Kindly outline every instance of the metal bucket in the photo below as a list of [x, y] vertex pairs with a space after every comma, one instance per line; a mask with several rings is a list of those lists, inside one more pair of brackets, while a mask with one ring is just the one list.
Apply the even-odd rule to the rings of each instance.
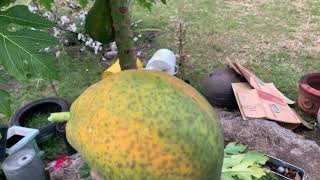
[[44, 164], [42, 162], [36, 154], [36, 152], [31, 148], [24, 148], [15, 153], [7, 158], [5, 160], [2, 164], [2, 168], [7, 180], [24, 180], [28, 179], [37, 180], [46, 180], [48, 179], [48, 175], [45, 170]]

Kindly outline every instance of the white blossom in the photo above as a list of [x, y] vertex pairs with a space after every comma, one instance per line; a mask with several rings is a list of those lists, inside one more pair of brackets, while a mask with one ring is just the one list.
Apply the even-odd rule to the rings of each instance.
[[133, 41], [137, 42], [138, 41], [138, 37], [134, 37], [133, 40]]
[[60, 56], [61, 52], [59, 51], [58, 50], [55, 54], [56, 57], [58, 58]]
[[53, 20], [54, 18], [53, 14], [49, 11], [47, 11], [43, 13], [43, 17], [45, 17], [50, 20]]
[[80, 3], [79, 5], [78, 3], [71, 1], [68, 2], [69, 7], [74, 8], [72, 9], [76, 9], [80, 7]]
[[57, 37], [60, 35], [61, 31], [59, 28], [55, 27], [53, 27], [53, 34], [56, 38]]
[[[98, 54], [98, 52], [102, 44], [103, 43], [101, 43], [97, 41], [96, 40], [94, 47], [93, 46], [95, 54]], [[101, 49], [102, 51], [102, 48]]]
[[111, 51], [117, 51], [117, 46], [115, 42], [111, 42], [113, 43], [110, 43], [110, 47]]
[[68, 17], [64, 15], [65, 16], [62, 16], [60, 17], [60, 21], [61, 25], [65, 25], [65, 24], [69, 23], [69, 21]]
[[49, 52], [50, 48], [48, 47], [46, 48], [44, 48], [43, 51], [45, 52]]
[[69, 25], [68, 29], [72, 32], [76, 32], [77, 30], [77, 28], [76, 23], [73, 23]]
[[31, 4], [28, 5], [28, 10], [32, 13], [37, 13], [35, 12], [39, 9], [37, 7]]
[[89, 37], [85, 43], [85, 46], [90, 46], [93, 41], [94, 40], [90, 38]]
[[81, 11], [79, 17], [80, 22], [84, 22], [86, 18], [87, 12]]
[[78, 36], [78, 40], [81, 41], [85, 42], [86, 38], [85, 37], [82, 33], [79, 33]]

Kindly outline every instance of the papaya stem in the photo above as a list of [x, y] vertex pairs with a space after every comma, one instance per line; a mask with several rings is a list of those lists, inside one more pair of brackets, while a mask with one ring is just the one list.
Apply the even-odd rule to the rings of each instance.
[[51, 113], [49, 118], [47, 119], [53, 123], [68, 122], [66, 121], [70, 120], [71, 116], [71, 113], [69, 112], [61, 112], [57, 113]]
[[113, 26], [115, 30], [115, 40], [118, 47], [118, 56], [120, 60], [120, 65], [122, 70], [132, 69], [136, 69], [136, 60], [134, 44], [133, 37], [133, 32], [131, 28], [131, 18], [129, 10], [129, 4], [127, 0], [110, 0], [111, 15], [113, 20]]

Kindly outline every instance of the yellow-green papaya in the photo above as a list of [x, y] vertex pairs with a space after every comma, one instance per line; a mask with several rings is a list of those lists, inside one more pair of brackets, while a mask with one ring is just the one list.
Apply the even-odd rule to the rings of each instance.
[[117, 73], [88, 88], [72, 105], [69, 120], [66, 128], [68, 141], [85, 159], [91, 167], [105, 180], [141, 180], [145, 179], [156, 180], [219, 180], [220, 178], [223, 156], [223, 132], [217, 116], [208, 102], [193, 88], [179, 79], [161, 72], [142, 70], [130, 70]]
[[112, 42], [115, 40], [115, 32], [113, 26], [113, 22], [111, 14], [110, 4], [109, 0], [96, 0], [94, 4], [91, 9], [90, 9], [86, 18], [85, 25], [85, 29], [87, 34], [93, 39], [105, 44]]

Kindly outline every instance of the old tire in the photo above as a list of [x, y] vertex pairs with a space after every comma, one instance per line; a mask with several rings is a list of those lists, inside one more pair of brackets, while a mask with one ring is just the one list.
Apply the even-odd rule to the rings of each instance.
[[[35, 114], [47, 114], [55, 112], [68, 112], [70, 107], [69, 103], [62, 99], [53, 97], [48, 97], [50, 98], [45, 98], [33, 101], [25, 105], [16, 111], [13, 115], [10, 120], [11, 125], [21, 126], [24, 127], [27, 120]], [[40, 133], [39, 134], [35, 139], [39, 142], [46, 140], [50, 136], [56, 133], [56, 123], [52, 123], [48, 122], [48, 125], [39, 128]]]
[[59, 123], [56, 125], [56, 129], [58, 133], [58, 135], [60, 135], [63, 139], [65, 147], [66, 147], [69, 154], [70, 155], [72, 155], [78, 152], [69, 144], [69, 143], [66, 137], [66, 123]]

